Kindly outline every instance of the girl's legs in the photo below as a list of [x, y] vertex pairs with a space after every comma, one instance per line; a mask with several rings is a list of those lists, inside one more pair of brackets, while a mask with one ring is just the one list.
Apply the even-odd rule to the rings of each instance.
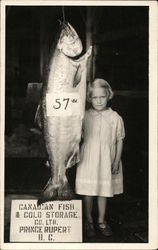
[[86, 219], [85, 226], [85, 232], [88, 238], [89, 237], [93, 237], [95, 236], [95, 232], [93, 222], [92, 214], [93, 198], [92, 196], [86, 196], [84, 197], [85, 207], [85, 215]]
[[93, 197], [91, 196], [84, 196], [85, 208], [85, 214], [87, 222], [92, 223], [93, 222], [92, 213], [93, 199]]
[[98, 214], [99, 212], [98, 221], [98, 228], [100, 232], [103, 236], [110, 236], [112, 235], [112, 231], [109, 225], [107, 225], [107, 224], [104, 219], [105, 219], [106, 210], [107, 204], [107, 198], [105, 197], [98, 197]]
[[105, 197], [100, 197], [99, 195], [98, 200], [98, 211], [99, 215], [98, 218], [98, 223], [103, 223], [104, 221], [105, 214], [106, 212], [107, 202], [107, 198]]

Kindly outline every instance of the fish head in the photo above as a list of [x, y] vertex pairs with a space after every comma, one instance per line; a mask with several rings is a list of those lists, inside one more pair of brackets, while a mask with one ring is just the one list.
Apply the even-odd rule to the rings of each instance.
[[82, 45], [81, 41], [77, 33], [73, 27], [67, 22], [68, 23], [61, 23], [62, 27], [59, 39], [57, 44], [57, 48], [63, 52], [66, 56], [73, 57], [77, 56], [81, 53], [83, 48]]

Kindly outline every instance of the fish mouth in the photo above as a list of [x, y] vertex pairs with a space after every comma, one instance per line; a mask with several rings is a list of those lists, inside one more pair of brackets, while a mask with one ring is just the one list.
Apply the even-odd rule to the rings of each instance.
[[60, 23], [61, 27], [61, 31], [58, 44], [58, 49], [60, 49], [66, 56], [71, 57], [75, 57], [81, 54], [83, 48], [82, 43], [77, 33], [70, 23], [68, 22], [64, 22]]

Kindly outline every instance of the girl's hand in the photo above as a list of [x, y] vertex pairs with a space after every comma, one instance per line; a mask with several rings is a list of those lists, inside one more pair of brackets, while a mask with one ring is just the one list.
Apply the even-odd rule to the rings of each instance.
[[118, 174], [119, 170], [119, 163], [114, 162], [112, 165], [112, 174]]
[[118, 174], [119, 170], [119, 165], [121, 158], [122, 151], [123, 147], [123, 141], [122, 139], [117, 141], [116, 150], [116, 154], [115, 159], [112, 165], [112, 171], [111, 169], [112, 173], [113, 174]]

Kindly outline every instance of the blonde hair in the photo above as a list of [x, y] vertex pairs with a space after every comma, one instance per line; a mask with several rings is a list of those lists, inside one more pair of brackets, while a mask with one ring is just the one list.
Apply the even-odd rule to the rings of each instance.
[[111, 88], [111, 87], [108, 82], [103, 79], [99, 78], [97, 78], [91, 83], [93, 84], [88, 84], [87, 99], [88, 102], [91, 102], [91, 94], [93, 89], [97, 88], [101, 88], [105, 89], [107, 94], [108, 94], [108, 100], [112, 99], [114, 95], [114, 93]]

